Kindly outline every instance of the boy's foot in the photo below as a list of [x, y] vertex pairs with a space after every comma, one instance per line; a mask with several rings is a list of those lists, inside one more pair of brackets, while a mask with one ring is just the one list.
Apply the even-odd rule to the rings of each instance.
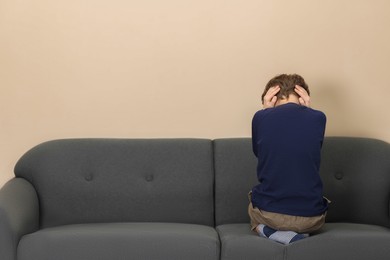
[[293, 231], [279, 231], [262, 224], [259, 224], [256, 229], [259, 234], [260, 235], [268, 238], [275, 241], [286, 245], [296, 241], [300, 240], [309, 236], [309, 234], [300, 234]]

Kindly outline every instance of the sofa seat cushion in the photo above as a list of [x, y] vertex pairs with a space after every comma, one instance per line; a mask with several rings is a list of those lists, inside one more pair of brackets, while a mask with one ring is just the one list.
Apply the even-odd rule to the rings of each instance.
[[377, 260], [388, 259], [390, 258], [390, 229], [383, 227], [374, 225], [345, 223], [327, 223], [319, 232], [306, 239], [299, 241], [288, 246], [287, 253], [287, 259], [292, 260], [303, 260], [307, 259], [326, 260], [330, 259], [335, 260], [339, 260], [352, 259], [356, 260], [363, 259], [373, 259]]
[[307, 238], [293, 243], [286, 246], [265, 238], [259, 236], [250, 230], [249, 224], [229, 224], [218, 226], [217, 230], [221, 238], [221, 260], [234, 259], [269, 259], [310, 260], [314, 259], [318, 260], [373, 259], [389, 259], [390, 255], [390, 230], [384, 227], [374, 225], [345, 223], [326, 223], [321, 230]]
[[280, 260], [284, 259], [284, 245], [275, 242], [259, 236], [254, 232], [250, 230], [250, 225], [249, 224], [227, 224], [218, 226], [217, 228], [221, 241], [221, 260], [235, 260], [239, 259], [252, 260], [267, 259]]
[[89, 260], [142, 259], [175, 259], [179, 260], [186, 259], [219, 259], [220, 244], [217, 232], [211, 227], [201, 225], [166, 223], [108, 223], [106, 224], [91, 224], [69, 225], [43, 229], [37, 232], [27, 235], [22, 238], [18, 247], [18, 260], [50, 260], [54, 259], [59, 260]]

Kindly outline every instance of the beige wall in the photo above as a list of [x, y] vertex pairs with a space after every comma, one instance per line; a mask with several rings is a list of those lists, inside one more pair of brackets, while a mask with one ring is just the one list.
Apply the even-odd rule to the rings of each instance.
[[258, 0], [237, 1], [229, 0], [147, 0], [143, 1], [105, 0], [43, 0], [39, 1], [17, 0], [0, 0], [0, 186], [12, 177], [14, 163], [26, 150], [39, 143], [50, 139], [76, 137], [200, 137], [209, 138], [250, 136], [250, 123], [253, 113], [260, 108], [260, 95], [266, 82], [275, 75], [281, 73], [298, 73], [304, 76], [311, 87], [313, 106], [324, 111], [328, 115], [327, 135], [344, 135], [372, 137], [390, 141], [390, 118], [386, 110], [390, 92], [389, 80], [390, 58], [390, 0], [340, 0], [324, 1], [302, 0], [295, 1], [281, 0], [264, 1]]

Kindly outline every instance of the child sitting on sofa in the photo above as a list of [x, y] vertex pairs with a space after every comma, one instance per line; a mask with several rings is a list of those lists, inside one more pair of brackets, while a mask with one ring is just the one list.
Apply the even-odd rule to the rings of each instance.
[[252, 137], [253, 151], [258, 159], [257, 174], [259, 184], [254, 187], [250, 193], [250, 204], [248, 210], [252, 228], [260, 235], [284, 244], [288, 244], [306, 237], [312, 232], [321, 228], [324, 223], [327, 209], [327, 201], [323, 196], [323, 187], [319, 174], [320, 158], [326, 123], [326, 117], [323, 112], [310, 108], [310, 93], [307, 85], [302, 77], [295, 74], [291, 75], [283, 74], [272, 78], [266, 86], [262, 97], [263, 109], [255, 113], [252, 123]]

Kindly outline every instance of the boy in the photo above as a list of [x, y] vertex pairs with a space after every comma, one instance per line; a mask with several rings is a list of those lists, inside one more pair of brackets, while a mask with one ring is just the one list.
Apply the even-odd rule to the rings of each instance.
[[280, 243], [287, 244], [308, 236], [309, 233], [319, 229], [324, 224], [327, 207], [327, 201], [323, 197], [323, 188], [319, 173], [321, 150], [325, 132], [326, 118], [324, 113], [310, 108], [310, 93], [307, 85], [302, 77], [295, 74], [291, 75], [283, 74], [272, 78], [266, 86], [262, 97], [263, 109], [255, 114], [252, 123], [252, 137], [253, 151], [258, 159], [257, 174], [260, 183], [253, 188], [250, 194], [250, 204], [248, 210], [251, 221], [252, 230], [256, 230], [260, 235], [268, 237]]

